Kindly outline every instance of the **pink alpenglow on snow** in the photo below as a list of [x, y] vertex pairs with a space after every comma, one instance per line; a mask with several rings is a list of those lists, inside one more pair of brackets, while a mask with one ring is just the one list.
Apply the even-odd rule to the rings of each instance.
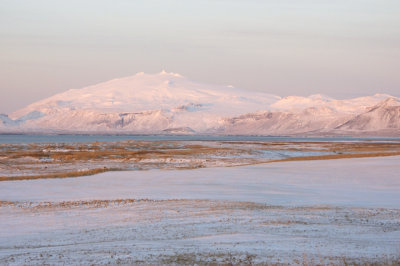
[[228, 85], [224, 86], [200, 83], [178, 74], [163, 71], [157, 74], [146, 74], [142, 72], [132, 76], [116, 79], [80, 89], [72, 89], [34, 103], [9, 115], [0, 115], [0, 132], [37, 133], [110, 133], [155, 134], [184, 134], [255, 135], [340, 135], [361, 136], [365, 135], [380, 136], [400, 136], [400, 99], [386, 94], [380, 94], [344, 100], [338, 100], [318, 94], [307, 97], [294, 96], [282, 97], [262, 92], [252, 92]]

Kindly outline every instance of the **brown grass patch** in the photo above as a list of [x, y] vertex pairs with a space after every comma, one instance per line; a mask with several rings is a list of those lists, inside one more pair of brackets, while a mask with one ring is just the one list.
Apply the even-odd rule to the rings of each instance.
[[[130, 169], [192, 169], [204, 167], [249, 165], [263, 163], [290, 161], [323, 160], [334, 159], [372, 157], [400, 155], [400, 143], [358, 142], [289, 142], [279, 141], [257, 142], [204, 141], [196, 143], [189, 141], [120, 141], [118, 142], [103, 142], [64, 144], [57, 143], [37, 144], [20, 144], [0, 145], [0, 162], [1, 166], [0, 181], [37, 179], [44, 178], [63, 178], [90, 175], [109, 171], [116, 167], [121, 170]], [[281, 159], [270, 159], [256, 156], [267, 150], [284, 151], [317, 151], [335, 154], [314, 156], [296, 157]], [[76, 171], [77, 168], [88, 168], [91, 170]], [[21, 175], [22, 171], [32, 175]], [[14, 176], [16, 172], [18, 176]]]
[[400, 152], [376, 152], [374, 153], [366, 153], [346, 154], [336, 154], [328, 155], [314, 156], [294, 157], [276, 160], [268, 161], [271, 162], [275, 162], [294, 161], [298, 161], [319, 160], [326, 160], [335, 159], [356, 158], [376, 157], [393, 156], [400, 155]]
[[0, 176], [0, 181], [8, 181], [27, 180], [41, 179], [54, 178], [66, 178], [77, 177], [94, 175], [99, 173], [103, 173], [109, 171], [113, 171], [120, 170], [120, 169], [98, 168], [96, 169], [91, 169], [87, 170], [77, 171], [58, 173], [54, 173], [42, 175], [19, 176]]

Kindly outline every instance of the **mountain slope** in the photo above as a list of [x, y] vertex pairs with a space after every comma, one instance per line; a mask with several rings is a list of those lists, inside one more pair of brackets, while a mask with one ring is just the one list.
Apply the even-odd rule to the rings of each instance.
[[[197, 83], [190, 80], [178, 74], [162, 72], [154, 75], [141, 73], [125, 78], [117, 79], [80, 89], [72, 89], [32, 104], [11, 114], [10, 117], [16, 121], [25, 117], [23, 128], [28, 129], [42, 129], [82, 131], [126, 131], [144, 133], [158, 133], [169, 128], [177, 128], [190, 127], [196, 131], [204, 131], [218, 123], [223, 118], [266, 109], [270, 103], [275, 102], [279, 97], [263, 93], [248, 93], [247, 91], [234, 88]], [[36, 113], [35, 118], [29, 117]]]
[[146, 134], [227, 134], [250, 135], [325, 135], [334, 134], [361, 135], [369, 131], [379, 136], [381, 131], [386, 135], [399, 136], [400, 122], [400, 108], [399, 99], [385, 94], [342, 100], [338, 100], [321, 95], [281, 97], [261, 92], [254, 92], [226, 86], [219, 86], [195, 82], [178, 74], [162, 72], [157, 74], [139, 73], [133, 76], [113, 80], [80, 89], [72, 89], [32, 104], [9, 115], [0, 115], [0, 132], [37, 132], [84, 133], [123, 133]]
[[320, 134], [326, 132], [342, 124], [352, 117], [351, 115], [337, 113], [329, 109], [310, 107], [299, 112], [277, 111], [271, 111], [248, 114], [233, 118], [227, 119], [224, 127], [220, 129], [224, 134], [240, 134], [273, 135], [302, 135], [312, 133]]
[[373, 107], [369, 111], [359, 115], [340, 126], [335, 129], [341, 130], [354, 131], [368, 131], [391, 130], [400, 130], [400, 102], [394, 98], [390, 97]]
[[235, 88], [197, 83], [190, 80], [178, 74], [162, 72], [157, 74], [149, 74], [139, 73], [133, 76], [113, 80], [80, 89], [72, 89], [35, 103], [10, 115], [11, 118], [15, 119], [36, 110], [47, 114], [55, 110], [74, 110], [78, 109], [91, 110], [100, 110], [105, 113], [116, 112], [124, 112], [158, 110], [169, 110], [173, 108], [185, 108], [189, 111], [196, 111], [196, 108], [205, 108], [209, 111], [213, 111], [223, 115], [239, 114], [251, 110], [265, 109], [268, 104], [276, 101], [279, 97], [263, 93], [255, 93], [249, 94], [248, 91]]

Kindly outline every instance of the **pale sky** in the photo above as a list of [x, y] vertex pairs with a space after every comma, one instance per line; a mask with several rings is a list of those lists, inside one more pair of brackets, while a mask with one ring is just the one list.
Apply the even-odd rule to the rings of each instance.
[[400, 0], [208, 0], [137, 0], [70, 0], [66, 1], [50, 0], [0, 0], [0, 113], [10, 113], [28, 104], [71, 88], [79, 88], [115, 78], [132, 75], [138, 72], [156, 73], [164, 69], [169, 72], [175, 72], [201, 82], [235, 86], [250, 90], [259, 90], [282, 96], [295, 95], [307, 96], [318, 93], [337, 98], [345, 98], [382, 93], [400, 96]]

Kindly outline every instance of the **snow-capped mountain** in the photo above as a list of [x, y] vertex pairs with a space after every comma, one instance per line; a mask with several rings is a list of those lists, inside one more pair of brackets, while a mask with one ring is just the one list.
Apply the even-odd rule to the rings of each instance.
[[398, 98], [383, 94], [344, 100], [337, 100], [321, 95], [312, 95], [308, 97], [290, 96], [285, 98], [261, 92], [253, 92], [227, 86], [219, 86], [195, 82], [178, 74], [163, 72], [156, 74], [139, 73], [133, 76], [113, 80], [80, 89], [72, 89], [32, 104], [9, 115], [0, 115], [0, 132], [118, 133], [163, 134], [237, 134], [242, 135], [308, 135], [335, 134], [358, 135], [372, 132], [377, 135], [381, 133], [399, 136], [400, 122], [400, 102]]
[[400, 134], [400, 103], [396, 98], [390, 97], [385, 100], [379, 103], [372, 108], [368, 111], [357, 116], [336, 128], [339, 130], [356, 131], [364, 132], [362, 131], [368, 131], [370, 132], [384, 130], [388, 131], [393, 130], [397, 130]]

